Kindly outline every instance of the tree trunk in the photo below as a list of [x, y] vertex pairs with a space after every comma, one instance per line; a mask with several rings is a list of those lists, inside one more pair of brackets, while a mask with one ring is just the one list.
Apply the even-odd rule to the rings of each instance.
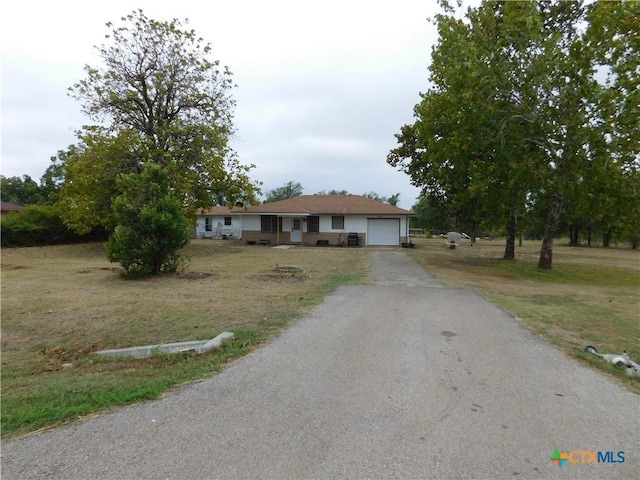
[[155, 255], [154, 255], [151, 262], [153, 264], [151, 265], [152, 271], [152, 275], [158, 275], [161, 273], [164, 256], [163, 254], [157, 254]]
[[603, 247], [608, 248], [610, 247], [611, 231], [612, 230], [608, 230], [604, 233], [603, 238]]
[[478, 228], [476, 223], [474, 222], [473, 221], [469, 227], [470, 240], [470, 244], [472, 247], [475, 243], [475, 240], [477, 236], [477, 232]]
[[563, 210], [564, 206], [564, 200], [560, 195], [556, 195], [553, 200], [551, 209], [548, 215], [542, 247], [539, 259], [538, 268], [543, 269], [552, 269], [552, 258], [554, 238], [558, 228]]
[[592, 233], [591, 228], [588, 228], [588, 246], [591, 247], [592, 241]]
[[510, 215], [507, 227], [507, 236], [505, 249], [503, 259], [507, 260], [511, 260], [515, 259], [515, 240], [517, 232], [517, 212], [513, 211]]
[[570, 230], [570, 244], [573, 246], [578, 246], [579, 244], [579, 229], [578, 225], [574, 223], [574, 224], [571, 225]]
[[574, 232], [575, 230], [573, 222], [569, 227], [569, 232], [570, 244], [571, 246], [575, 245], [574, 240]]

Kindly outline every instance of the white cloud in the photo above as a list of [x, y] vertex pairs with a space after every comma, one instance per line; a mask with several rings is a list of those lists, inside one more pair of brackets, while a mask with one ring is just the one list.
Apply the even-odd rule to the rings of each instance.
[[265, 191], [293, 180], [302, 183], [307, 193], [337, 188], [360, 194], [371, 190], [386, 196], [402, 191], [402, 206], [410, 207], [419, 191], [410, 185], [409, 178], [386, 164], [386, 155], [396, 142], [393, 136], [404, 123], [412, 122], [412, 108], [419, 100], [418, 93], [427, 89], [427, 65], [436, 30], [426, 19], [435, 12], [435, 3], [416, 0], [399, 2], [341, 1], [331, 0], [319, 3], [277, 0], [267, 2], [256, 0], [221, 1], [115, 0], [90, 4], [74, 0], [54, 2], [4, 2], [0, 13], [3, 46], [2, 73], [2, 174], [10, 176], [28, 174], [38, 179], [49, 164], [50, 156], [74, 142], [73, 132], [87, 122], [80, 113], [80, 105], [67, 96], [67, 88], [83, 77], [83, 65], [99, 63], [94, 46], [103, 43], [106, 21], [116, 21], [136, 8], [142, 8], [148, 17], [160, 19], [189, 18], [189, 26], [213, 46], [214, 56], [230, 68], [239, 87], [235, 89], [237, 137], [232, 141], [242, 163], [257, 165], [251, 176], [263, 182]]

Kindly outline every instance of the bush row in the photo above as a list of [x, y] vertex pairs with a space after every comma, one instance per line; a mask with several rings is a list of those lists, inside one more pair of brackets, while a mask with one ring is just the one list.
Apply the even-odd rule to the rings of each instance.
[[106, 231], [97, 229], [88, 234], [82, 235], [77, 234], [67, 228], [52, 206], [44, 205], [31, 205], [20, 211], [5, 215], [0, 222], [1, 236], [0, 246], [5, 247], [22, 247], [42, 245], [49, 245], [106, 240], [108, 235]]

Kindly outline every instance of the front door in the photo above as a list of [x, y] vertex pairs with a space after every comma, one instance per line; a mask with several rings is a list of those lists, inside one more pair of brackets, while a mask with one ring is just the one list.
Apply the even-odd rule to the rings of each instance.
[[301, 243], [302, 238], [301, 229], [301, 222], [300, 218], [293, 218], [292, 221], [292, 227], [291, 231], [290, 240], [293, 243]]

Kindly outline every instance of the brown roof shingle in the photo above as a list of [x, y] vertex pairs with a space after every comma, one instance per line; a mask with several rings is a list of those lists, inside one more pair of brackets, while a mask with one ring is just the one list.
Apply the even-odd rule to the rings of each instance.
[[279, 201], [249, 207], [245, 210], [234, 211], [234, 213], [259, 213], [272, 214], [283, 213], [315, 215], [326, 214], [335, 214], [339, 215], [352, 214], [391, 215], [412, 215], [413, 212], [359, 195], [303, 195]]
[[236, 213], [240, 212], [244, 212], [247, 210], [242, 207], [212, 206], [214, 207], [204, 208], [198, 209], [196, 213], [198, 215], [223, 216], [227, 216]]
[[4, 211], [19, 211], [24, 209], [25, 207], [22, 205], [17, 204], [9, 202], [1, 201], [1, 210]]

